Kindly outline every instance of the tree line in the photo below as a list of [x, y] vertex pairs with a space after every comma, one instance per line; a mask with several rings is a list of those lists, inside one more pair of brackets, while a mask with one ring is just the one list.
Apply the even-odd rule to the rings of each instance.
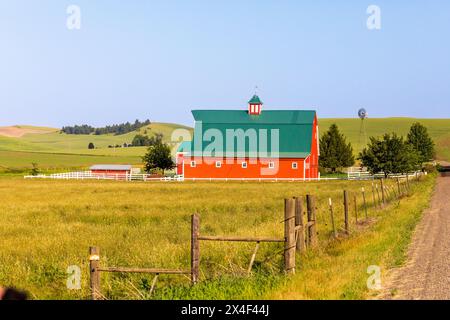
[[125, 134], [130, 132], [135, 131], [143, 127], [151, 124], [150, 120], [148, 119], [142, 122], [136, 119], [134, 123], [127, 122], [125, 123], [110, 125], [104, 127], [100, 127], [96, 128], [85, 124], [81, 125], [67, 126], [62, 127], [61, 132], [68, 134], [74, 134], [79, 135], [83, 134], [86, 135], [93, 134], [97, 135], [108, 134], [113, 134], [118, 135]]
[[[387, 133], [380, 137], [370, 137], [370, 142], [358, 155], [356, 159], [360, 161], [362, 167], [366, 167], [369, 172], [373, 174], [382, 172], [387, 176], [393, 173], [405, 173], [422, 169], [424, 163], [432, 160], [435, 155], [435, 145], [428, 133], [426, 127], [419, 123], [414, 123], [410, 128], [409, 132], [405, 138], [394, 133]], [[329, 129], [320, 139], [320, 150], [319, 165], [321, 169], [333, 173], [342, 168], [353, 166], [355, 162], [352, 145], [347, 142], [345, 136], [339, 132], [337, 125], [333, 124]]]

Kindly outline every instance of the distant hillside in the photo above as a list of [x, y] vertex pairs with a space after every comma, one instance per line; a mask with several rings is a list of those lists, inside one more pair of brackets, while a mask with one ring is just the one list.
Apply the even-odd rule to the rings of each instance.
[[[144, 134], [150, 137], [158, 133], [163, 134], [164, 142], [169, 142], [173, 131], [178, 128], [186, 129], [192, 132], [192, 128], [186, 126], [169, 123], [153, 123], [138, 130], [122, 135], [107, 134], [101, 135], [70, 135], [61, 133], [59, 129], [27, 126], [0, 127], [0, 170], [7, 168], [17, 168], [30, 167], [32, 162], [36, 162], [42, 167], [56, 167], [79, 166], [83, 167], [100, 162], [107, 163], [119, 163], [142, 164], [141, 158], [147, 147], [107, 148], [111, 145], [131, 143], [136, 134]], [[450, 161], [450, 119], [424, 119], [402, 118], [370, 118], [365, 120], [367, 136], [379, 136], [387, 132], [395, 132], [401, 135], [406, 135], [412, 123], [418, 120], [428, 128], [430, 134], [436, 143], [437, 159]], [[354, 147], [355, 155], [364, 147], [359, 142], [360, 119], [332, 119], [324, 118], [319, 120], [319, 127], [320, 133], [325, 132], [332, 123], [336, 123]], [[92, 141], [97, 149], [89, 150], [87, 145]]]
[[[175, 129], [180, 128], [191, 130], [191, 128], [180, 125], [168, 123], [154, 123], [123, 135], [108, 134], [98, 135], [91, 134], [87, 135], [80, 134], [76, 135], [63, 133], [57, 129], [46, 128], [47, 131], [40, 131], [28, 125], [27, 130], [21, 131], [21, 135], [12, 136], [0, 133], [0, 150], [9, 151], [22, 151], [77, 154], [102, 155], [113, 155], [142, 156], [144, 148], [137, 147], [129, 148], [108, 148], [108, 146], [122, 145], [125, 143], [131, 143], [136, 134], [144, 134], [148, 136], [152, 136], [158, 133], [163, 134], [163, 141], [167, 142], [170, 141], [171, 135]], [[88, 150], [88, 145], [91, 141], [97, 149], [92, 150]]]
[[20, 126], [18, 125], [16, 126], [0, 127], [0, 136], [11, 137], [16, 137], [16, 138], [24, 136], [26, 134], [43, 134], [58, 131], [58, 129], [52, 128], [42, 127], [24, 126]]

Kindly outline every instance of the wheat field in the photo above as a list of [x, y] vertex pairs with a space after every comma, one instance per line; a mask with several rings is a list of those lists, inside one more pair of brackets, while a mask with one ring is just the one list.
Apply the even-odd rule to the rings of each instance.
[[[283, 214], [284, 198], [309, 194], [316, 195], [317, 218], [320, 246], [326, 248], [331, 241], [331, 227], [328, 208], [328, 197], [332, 198], [335, 208], [336, 225], [343, 226], [342, 192], [345, 188], [352, 194], [358, 195], [360, 221], [364, 215], [361, 205], [361, 187], [365, 186], [370, 218], [375, 220], [382, 213], [372, 207], [371, 181], [285, 182], [216, 182], [152, 183], [100, 181], [61, 181], [29, 180], [2, 177], [0, 181], [1, 200], [0, 205], [0, 284], [15, 286], [27, 290], [33, 299], [89, 299], [88, 246], [98, 246], [101, 251], [101, 266], [156, 267], [190, 269], [190, 215], [198, 212], [201, 217], [200, 233], [204, 235], [258, 236], [283, 238]], [[246, 269], [255, 244], [211, 242], [201, 242], [200, 286], [192, 290], [189, 286], [189, 278], [182, 276], [161, 276], [155, 293], [151, 298], [148, 291], [152, 277], [140, 274], [102, 274], [102, 293], [109, 299], [176, 298], [258, 298], [281, 285], [285, 279], [282, 275], [282, 244], [262, 244], [255, 263], [255, 276], [246, 277]], [[67, 290], [67, 268], [72, 265], [80, 266], [82, 273], [81, 290]], [[352, 204], [350, 218], [352, 228], [357, 234], [361, 228], [356, 227]], [[387, 181], [388, 185], [394, 186], [394, 181]]]

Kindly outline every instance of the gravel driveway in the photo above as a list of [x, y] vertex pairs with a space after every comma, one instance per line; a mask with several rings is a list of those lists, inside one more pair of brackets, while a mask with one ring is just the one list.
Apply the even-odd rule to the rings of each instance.
[[430, 208], [425, 212], [421, 221], [416, 228], [411, 245], [409, 249], [407, 263], [403, 266], [390, 272], [383, 286], [383, 290], [380, 299], [404, 299], [408, 300], [415, 299], [450, 299], [450, 171], [438, 178], [436, 187], [431, 200]]

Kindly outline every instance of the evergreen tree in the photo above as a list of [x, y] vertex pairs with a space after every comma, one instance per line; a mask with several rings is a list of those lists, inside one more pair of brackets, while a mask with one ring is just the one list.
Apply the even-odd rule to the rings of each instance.
[[409, 132], [407, 136], [407, 142], [417, 151], [418, 155], [418, 163], [422, 166], [423, 163], [432, 160], [435, 155], [434, 143], [428, 133], [427, 128], [420, 123], [416, 122], [411, 127]]
[[345, 136], [339, 132], [339, 130], [336, 124], [332, 124], [329, 129], [320, 139], [320, 152], [319, 163], [320, 167], [328, 169], [335, 173], [338, 168], [348, 167], [353, 165], [355, 161], [353, 153], [353, 149], [350, 143], [347, 144]]
[[146, 172], [150, 172], [155, 169], [161, 169], [163, 172], [168, 169], [172, 169], [175, 165], [172, 159], [170, 146], [161, 142], [149, 147], [147, 152], [143, 158], [144, 166]]
[[418, 158], [418, 154], [415, 149], [401, 138], [394, 133], [382, 135], [384, 136], [380, 138], [371, 137], [368, 146], [361, 151], [358, 158], [363, 166], [367, 167], [372, 174], [383, 172], [387, 178], [387, 175], [393, 173], [406, 173], [417, 169]]

